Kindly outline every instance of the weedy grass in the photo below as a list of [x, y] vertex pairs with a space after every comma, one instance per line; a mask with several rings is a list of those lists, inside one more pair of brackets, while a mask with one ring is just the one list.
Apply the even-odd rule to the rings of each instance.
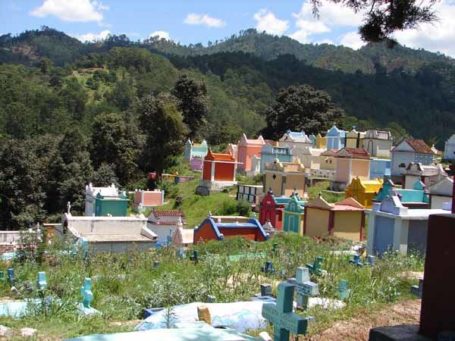
[[[267, 242], [256, 243], [237, 238], [197, 245], [188, 250], [187, 255], [193, 250], [198, 250], [199, 260], [196, 264], [188, 258], [182, 259], [177, 258], [175, 249], [169, 247], [145, 252], [135, 250], [122, 254], [93, 254], [87, 259], [65, 252], [67, 245], [61, 244], [48, 248], [41, 265], [31, 257], [8, 264], [1, 264], [4, 270], [11, 265], [15, 269], [18, 289], [23, 297], [38, 297], [36, 290], [28, 294], [23, 288], [26, 281], [34, 285], [38, 271], [46, 271], [48, 278], [48, 287], [44, 295], [53, 297], [53, 303], [45, 309], [35, 309], [32, 314], [21, 319], [0, 318], [0, 324], [15, 328], [32, 327], [39, 329], [39, 334], [48, 337], [64, 338], [87, 334], [133, 330], [131, 325], [112, 325], [112, 321], [127, 321], [140, 319], [144, 308], [169, 306], [198, 301], [206, 301], [209, 295], [215, 296], [217, 302], [230, 302], [238, 300], [246, 300], [259, 291], [260, 283], [278, 283], [282, 278], [293, 277], [297, 267], [312, 262], [316, 256], [324, 256], [323, 268], [328, 271], [328, 275], [312, 278], [319, 284], [321, 297], [337, 298], [338, 281], [342, 279], [348, 280], [351, 294], [344, 309], [336, 311], [314, 308], [303, 314], [315, 316], [316, 320], [311, 325], [310, 334], [325, 328], [335, 321], [349, 318], [363, 309], [382, 306], [410, 297], [409, 289], [413, 281], [401, 275], [404, 271], [421, 271], [423, 267], [422, 257], [416, 256], [405, 257], [394, 253], [377, 260], [374, 266], [357, 267], [351, 264], [345, 256], [334, 256], [331, 251], [349, 249], [350, 243], [338, 240], [330, 240], [323, 243], [293, 234], [279, 234]], [[81, 302], [80, 290], [84, 277], [92, 277], [94, 298], [92, 306], [101, 311], [102, 315], [89, 318], [79, 316], [76, 309], [77, 303]], [[263, 274], [261, 268], [266, 260], [272, 261], [277, 273]], [[11, 295], [9, 284], [3, 282], [0, 287], [0, 295], [7, 297]], [[248, 253], [258, 257], [248, 257], [235, 261], [230, 260], [229, 256]], [[159, 266], [154, 266], [155, 261], [159, 262]]]

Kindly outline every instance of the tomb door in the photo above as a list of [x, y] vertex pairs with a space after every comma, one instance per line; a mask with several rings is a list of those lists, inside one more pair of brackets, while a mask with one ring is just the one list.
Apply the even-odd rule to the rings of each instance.
[[425, 253], [426, 249], [427, 234], [428, 230], [428, 225], [427, 221], [419, 220], [409, 221], [408, 238], [408, 252], [416, 251], [423, 255]]
[[386, 217], [378, 216], [376, 218], [374, 234], [373, 251], [374, 254], [378, 254], [380, 255], [387, 251], [391, 250], [393, 246], [394, 228], [394, 220]]

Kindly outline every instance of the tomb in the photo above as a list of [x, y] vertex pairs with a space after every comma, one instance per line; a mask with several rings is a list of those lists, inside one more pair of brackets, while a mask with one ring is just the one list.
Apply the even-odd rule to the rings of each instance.
[[276, 161], [265, 166], [264, 177], [264, 188], [268, 189], [272, 189], [273, 193], [278, 196], [289, 196], [296, 191], [300, 196], [304, 196], [305, 190], [305, 177], [304, 166], [298, 161], [286, 163], [275, 160]]
[[268, 222], [276, 229], [281, 230], [283, 225], [283, 215], [285, 207], [289, 201], [289, 197], [282, 196], [280, 197], [275, 197], [273, 191], [269, 190], [262, 200], [260, 204], [259, 213], [260, 211], [259, 219], [260, 223], [264, 225]]
[[305, 201], [303, 201], [297, 193], [293, 193], [291, 196], [289, 201], [285, 207], [283, 213], [283, 231], [288, 232], [294, 232], [303, 235], [303, 231], [304, 209]]
[[156, 189], [152, 191], [146, 190], [135, 190], [134, 195], [134, 200], [133, 204], [135, 208], [147, 207], [151, 207], [162, 206], [164, 203], [164, 191], [157, 189]]
[[222, 240], [231, 237], [243, 237], [243, 238], [255, 241], [264, 241], [268, 239], [269, 235], [264, 230], [260, 222], [256, 219], [237, 216], [213, 216], [209, 215], [194, 231], [194, 239], [193, 241], [195, 244], [203, 241], [214, 240]]
[[443, 158], [446, 160], [455, 160], [455, 134], [453, 134], [445, 143], [444, 153]]
[[353, 198], [347, 198], [334, 204], [330, 204], [320, 196], [310, 201], [305, 205], [304, 214], [304, 235], [321, 238], [331, 236], [354, 241], [360, 241], [364, 239], [365, 217], [365, 208]]
[[238, 170], [246, 172], [250, 172], [252, 168], [252, 156], [259, 156], [261, 153], [262, 147], [266, 144], [262, 136], [260, 136], [256, 139], [248, 139], [246, 135], [243, 134], [237, 145], [238, 156], [237, 160], [239, 163]]
[[201, 182], [200, 186], [204, 186], [210, 190], [220, 190], [226, 187], [232, 186], [236, 184], [236, 180], [235, 179], [237, 167], [237, 163], [233, 155], [229, 153], [213, 153], [210, 149], [204, 160], [203, 173]]
[[238, 148], [237, 144], [233, 144], [229, 143], [226, 148], [224, 152], [224, 153], [232, 155], [237, 162], [238, 160]]
[[335, 153], [336, 163], [335, 176], [331, 187], [336, 190], [344, 190], [347, 184], [351, 183], [352, 179], [358, 177], [358, 178], [368, 180], [370, 173], [370, 157], [367, 151], [362, 148], [344, 148]]
[[85, 186], [85, 216], [126, 216], [128, 208], [128, 199], [125, 192], [120, 192], [118, 188], [113, 184], [108, 187], [94, 187], [91, 183]]
[[299, 132], [295, 132], [288, 130], [279, 140], [279, 147], [286, 147], [293, 151], [293, 154], [296, 155], [300, 154], [304, 149], [306, 147], [311, 147], [313, 144], [310, 138], [306, 135], [304, 131]]
[[323, 137], [319, 132], [316, 136], [315, 142], [314, 142], [313, 146], [318, 149], [325, 149], [327, 148], [327, 144], [326, 137]]
[[335, 124], [327, 131], [326, 136], [327, 150], [331, 150], [332, 149], [337, 150], [341, 149], [346, 146], [345, 145], [346, 132], [344, 130], [338, 129]]
[[372, 157], [386, 158], [390, 158], [393, 143], [393, 139], [390, 131], [372, 130], [367, 130], [363, 139], [361, 147], [365, 148]]
[[191, 229], [184, 228], [182, 223], [180, 221], [172, 236], [172, 243], [174, 246], [181, 247], [187, 247], [193, 244], [194, 236], [194, 229], [189, 228]]
[[431, 186], [428, 191], [429, 193], [430, 208], [435, 209], [439, 209], [443, 208], [445, 204], [449, 205], [452, 199], [453, 179], [449, 177], [446, 177], [439, 182]]
[[377, 255], [381, 255], [385, 252], [390, 251], [397, 251], [405, 255], [412, 250], [424, 254], [426, 249], [428, 225], [428, 217], [432, 214], [447, 213], [449, 212], [439, 209], [410, 209], [404, 206], [397, 195], [392, 194], [391, 196], [387, 196], [382, 202], [373, 204], [373, 209], [369, 212], [368, 223], [368, 237], [367, 246], [368, 254]]
[[355, 129], [355, 127], [352, 127], [354, 128], [350, 131], [346, 133], [346, 140], [345, 147], [350, 148], [363, 148], [363, 141], [366, 134], [365, 132], [360, 132]]
[[433, 152], [429, 146], [422, 140], [415, 139], [411, 138], [406, 138], [399, 143], [393, 148], [391, 152], [392, 156], [391, 161], [391, 174], [393, 182], [402, 183], [402, 173], [409, 163], [413, 162], [417, 163], [421, 163], [423, 165], [429, 165], [433, 164], [434, 157]]
[[305, 147], [300, 153], [295, 155], [301, 160], [301, 161], [305, 168], [306, 169], [320, 169], [321, 155], [323, 153], [327, 150], [323, 149], [319, 149], [311, 147]]
[[428, 226], [428, 232], [423, 286], [420, 325], [419, 333], [427, 337], [436, 338], [441, 332], [448, 331], [455, 332], [455, 293], [453, 285], [455, 270], [455, 250], [453, 246], [455, 242], [455, 214], [448, 214], [442, 215], [439, 214], [430, 216]]
[[385, 175], [390, 177], [391, 171], [391, 160], [389, 159], [385, 159], [371, 158], [370, 163], [370, 170], [369, 179], [374, 180], [380, 178], [382, 179]]
[[162, 245], [167, 245], [168, 242], [168, 238], [172, 236], [175, 232], [177, 228], [180, 223], [184, 226], [185, 221], [183, 212], [179, 210], [162, 210], [152, 209], [152, 210], [147, 220], [147, 227], [157, 235], [157, 241]]
[[207, 155], [208, 151], [208, 146], [206, 140], [203, 140], [200, 144], [196, 143], [194, 143], [189, 139], [188, 139], [185, 144], [184, 155], [185, 160], [190, 161], [193, 157], [203, 158]]
[[429, 197], [425, 190], [425, 185], [419, 181], [415, 182], [412, 189], [403, 189], [396, 186], [390, 179], [386, 178], [381, 188], [378, 193], [373, 200], [375, 202], [381, 202], [388, 197], [394, 194], [400, 197], [400, 202], [406, 207], [414, 209], [415, 208], [429, 208]]
[[443, 169], [441, 165], [429, 165], [425, 166], [420, 163], [411, 162], [403, 171], [403, 181], [402, 181], [404, 189], [412, 189], [416, 181], [420, 181], [427, 187], [431, 186], [447, 177], [447, 173]]
[[259, 185], [247, 185], [239, 184], [237, 187], [236, 200], [240, 201], [244, 200], [250, 203], [254, 206], [259, 205], [259, 200], [262, 195], [263, 197], [263, 186]]
[[383, 183], [382, 179], [370, 180], [363, 180], [357, 177], [352, 179], [351, 183], [346, 187], [345, 192], [345, 198], [351, 197], [358, 201], [362, 205], [367, 208], [372, 208], [373, 200], [376, 196], [381, 188]]
[[203, 161], [204, 157], [208, 154], [208, 147], [207, 143], [204, 139], [200, 144], [193, 143], [189, 138], [185, 144], [184, 157], [190, 164], [192, 171], [202, 171]]
[[260, 156], [261, 157], [260, 164], [260, 173], [264, 172], [266, 165], [273, 163], [276, 159], [280, 162], [292, 162], [293, 155], [291, 149], [287, 147], [281, 147], [273, 146], [267, 143], [262, 148]]
[[96, 252], [124, 252], [132, 249], [147, 250], [155, 246], [157, 239], [157, 235], [147, 227], [147, 219], [143, 215], [126, 217], [78, 216], [73, 216], [69, 213], [65, 213], [63, 217], [62, 225], [57, 230], [58, 237], [59, 236], [75, 240], [84, 240], [88, 242], [91, 251]]

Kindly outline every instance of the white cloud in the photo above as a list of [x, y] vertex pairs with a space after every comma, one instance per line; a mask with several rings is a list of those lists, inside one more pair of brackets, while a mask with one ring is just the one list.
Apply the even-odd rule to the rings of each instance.
[[112, 33], [108, 30], [105, 30], [98, 33], [89, 33], [78, 35], [73, 35], [74, 37], [82, 42], [94, 42], [104, 40]]
[[315, 17], [313, 13], [313, 7], [311, 3], [306, 0], [298, 13], [293, 13], [297, 30], [290, 35], [290, 37], [304, 43], [314, 40], [311, 36], [331, 32], [335, 29], [341, 27], [358, 27], [362, 22], [362, 18], [363, 16], [361, 12], [356, 13], [351, 9], [339, 3], [335, 3], [331, 1], [322, 2], [321, 6], [319, 6], [319, 17]]
[[364, 45], [366, 44], [361, 38], [358, 32], [348, 32], [342, 37], [340, 41], [340, 45], [343, 45], [351, 48], [355, 50], [359, 49], [360, 48]]
[[149, 36], [150, 38], [155, 37], [159, 37], [160, 39], [171, 40], [169, 32], [163, 31], [153, 31]]
[[256, 28], [260, 33], [264, 31], [270, 34], [277, 35], [281, 35], [287, 31], [289, 25], [287, 20], [282, 20], [276, 17], [275, 14], [267, 9], [262, 9], [254, 14], [254, 19], [257, 21]]
[[401, 44], [414, 48], [423, 48], [435, 52], [441, 52], [450, 56], [455, 57], [455, 22], [453, 18], [455, 18], [455, 3], [453, 2], [441, 0], [441, 2], [437, 2], [434, 6], [438, 20], [433, 23], [427, 23], [419, 25], [416, 29], [402, 31], [394, 33], [394, 38]]
[[87, 22], [92, 21], [101, 22], [103, 19], [103, 15], [102, 11], [108, 9], [108, 7], [103, 5], [102, 3], [96, 0], [43, 0], [43, 4], [30, 12], [31, 15], [39, 17], [45, 17], [51, 15], [58, 17], [60, 20], [72, 22]]
[[185, 25], [186, 24], [193, 25], [201, 25], [209, 27], [221, 27], [225, 26], [225, 22], [221, 19], [213, 17], [208, 16], [210, 15], [205, 14], [189, 13], [184, 20]]

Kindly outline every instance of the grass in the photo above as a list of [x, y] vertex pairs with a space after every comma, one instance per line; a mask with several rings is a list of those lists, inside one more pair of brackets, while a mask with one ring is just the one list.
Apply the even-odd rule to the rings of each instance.
[[[286, 277], [294, 276], [297, 267], [313, 261], [318, 254], [326, 258], [322, 267], [328, 271], [328, 276], [312, 278], [319, 284], [322, 297], [337, 298], [337, 286], [340, 279], [348, 280], [352, 293], [344, 309], [337, 311], [328, 311], [313, 309], [305, 313], [316, 317], [316, 322], [311, 324], [310, 334], [325, 328], [337, 320], [347, 319], [364, 309], [386, 305], [410, 297], [409, 288], [414, 282], [399, 275], [405, 271], [421, 271], [423, 267], [422, 259], [414, 256], [404, 257], [393, 253], [378, 261], [374, 267], [353, 267], [345, 257], [335, 257], [329, 251], [349, 249], [350, 243], [332, 239], [325, 243], [318, 243], [310, 239], [293, 234], [279, 234], [270, 241], [259, 243], [251, 242], [241, 239], [230, 239], [220, 242], [211, 242], [192, 247], [200, 253], [200, 262], [194, 265], [189, 259], [177, 259], [174, 248], [167, 248], [145, 252], [132, 251], [124, 254], [99, 254], [86, 260], [78, 256], [71, 256], [61, 252], [65, 245], [54, 246], [48, 249], [44, 262], [40, 264], [31, 258], [11, 264], [2, 264], [2, 270], [12, 265], [16, 271], [17, 286], [25, 296], [37, 297], [37, 293], [26, 294], [21, 288], [25, 282], [35, 283], [38, 271], [46, 271], [48, 278], [48, 288], [46, 294], [62, 302], [44, 311], [39, 309], [32, 315], [20, 320], [0, 317], [0, 324], [13, 328], [30, 327], [38, 328], [40, 335], [50, 338], [64, 338], [87, 334], [132, 330], [131, 326], [113, 326], [112, 321], [126, 321], [140, 319], [143, 308], [168, 306], [198, 301], [206, 301], [209, 295], [215, 295], [217, 302], [230, 302], [238, 300], [246, 300], [259, 291], [260, 284], [265, 282], [272, 283], [280, 279], [277, 275], [266, 276], [259, 270], [266, 260], [271, 260], [279, 273], [283, 271]], [[94, 299], [93, 306], [102, 312], [102, 316], [87, 318], [78, 316], [75, 305], [81, 301], [79, 290], [85, 276], [92, 276]], [[246, 252], [259, 254], [264, 253], [266, 257], [249, 258], [238, 261], [229, 261], [228, 256]], [[0, 293], [4, 298], [10, 295], [9, 286], [4, 282], [0, 288]], [[272, 252], [272, 245], [277, 243], [277, 253]], [[153, 266], [154, 261], [160, 261], [158, 268]]]
[[[167, 194], [167, 199], [168, 203], [159, 209], [182, 209], [185, 214], [187, 225], [189, 227], [197, 226], [207, 217], [210, 211], [214, 215], [242, 215], [242, 207], [235, 199], [235, 187], [225, 192], [215, 192], [210, 194], [210, 196], [201, 196], [195, 194], [195, 189], [199, 183], [200, 179], [200, 173], [194, 173], [195, 179], [186, 183], [174, 184], [167, 183], [162, 186]], [[176, 206], [176, 199], [181, 198], [181, 204]]]
[[328, 190], [330, 183], [327, 181], [319, 181], [321, 182], [317, 182], [312, 186], [307, 188], [308, 195], [310, 199], [311, 200], [316, 198], [321, 194], [324, 199], [330, 203], [334, 203], [344, 199], [344, 193], [333, 192]]

